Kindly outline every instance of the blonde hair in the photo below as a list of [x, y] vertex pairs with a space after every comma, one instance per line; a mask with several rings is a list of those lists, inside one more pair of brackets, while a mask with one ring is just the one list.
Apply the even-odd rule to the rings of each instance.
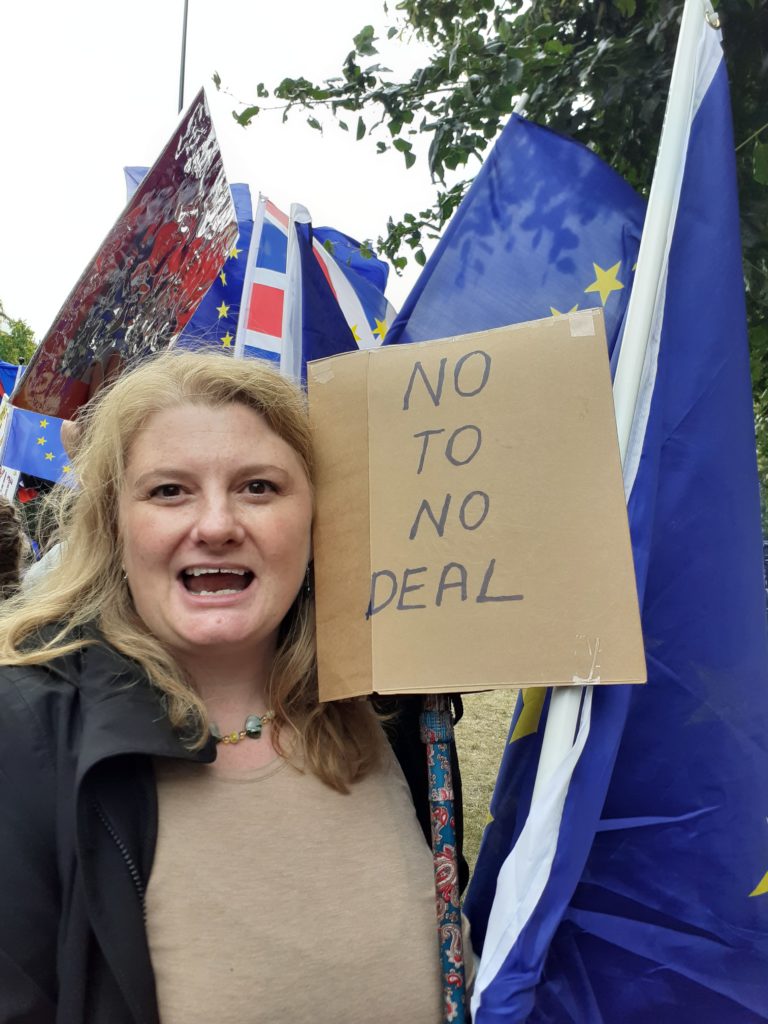
[[[7, 601], [0, 615], [0, 664], [37, 665], [77, 650], [90, 641], [77, 636], [79, 628], [95, 623], [108, 643], [139, 665], [163, 696], [169, 719], [193, 750], [203, 746], [209, 725], [206, 707], [169, 651], [148, 630], [136, 612], [122, 570], [121, 541], [118, 528], [118, 503], [127, 461], [135, 436], [152, 414], [188, 403], [217, 407], [234, 403], [253, 408], [298, 455], [311, 483], [313, 466], [310, 429], [303, 394], [266, 364], [253, 360], [234, 360], [226, 356], [167, 352], [124, 374], [87, 406], [82, 417], [82, 435], [73, 462], [80, 488], [55, 488], [55, 501], [62, 551], [61, 562], [27, 591]], [[382, 732], [369, 704], [355, 702], [322, 704], [318, 703], [313, 597], [303, 589], [282, 624], [266, 696], [274, 712], [273, 739], [279, 753], [303, 764], [331, 787], [343, 792], [377, 762]]]

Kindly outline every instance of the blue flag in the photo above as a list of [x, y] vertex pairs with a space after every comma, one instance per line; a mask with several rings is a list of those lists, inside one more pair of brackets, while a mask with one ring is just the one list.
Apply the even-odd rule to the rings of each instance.
[[514, 115], [486, 160], [389, 331], [385, 343], [419, 341], [484, 330], [602, 305], [610, 348], [616, 340], [626, 306], [644, 218], [644, 204], [628, 184], [585, 147]]
[[[483, 948], [474, 999], [476, 1024], [499, 1021], [535, 1024], [683, 1024], [687, 1021], [750, 1024], [768, 1020], [768, 655], [760, 522], [732, 131], [725, 67], [717, 35], [702, 18], [695, 99], [675, 221], [669, 228], [668, 274], [656, 310], [656, 325], [624, 467], [649, 677], [648, 686], [587, 688], [577, 738], [550, 804], [534, 815], [531, 793], [550, 698], [542, 691], [526, 691], [514, 716], [467, 905], [476, 946]], [[529, 837], [548, 813], [538, 846]]]
[[333, 287], [329, 266], [330, 256], [315, 244], [313, 228], [307, 210], [295, 203], [291, 211], [289, 230], [287, 303], [290, 311], [287, 319], [287, 335], [280, 369], [306, 386], [306, 364], [310, 361], [358, 349], [358, 343], [340, 305]]
[[[247, 184], [232, 184], [231, 191], [237, 218], [239, 234], [216, 278], [176, 342], [176, 346], [189, 349], [216, 350], [234, 353], [238, 320], [243, 292], [247, 259], [253, 228], [253, 215], [250, 190]], [[124, 167], [127, 193], [129, 200], [147, 173], [148, 167]]]
[[63, 420], [7, 405], [7, 414], [12, 418], [7, 429], [3, 455], [0, 463], [7, 468], [54, 482], [72, 483], [74, 475], [69, 458], [61, 443], [60, 433]]
[[316, 227], [314, 231], [314, 237], [329, 251], [340, 266], [356, 276], [350, 278], [356, 282], [361, 278], [368, 281], [381, 295], [385, 292], [388, 280], [389, 264], [372, 254], [364, 254], [361, 243], [340, 231], [329, 227]]
[[19, 366], [4, 361], [0, 361], [0, 397], [4, 394], [11, 395], [15, 386], [19, 369]]
[[184, 329], [177, 343], [177, 347], [196, 349], [216, 350], [234, 353], [238, 320], [243, 293], [247, 259], [253, 227], [253, 216], [249, 186], [245, 184], [232, 184], [231, 190], [236, 212], [239, 234], [218, 276], [205, 295], [194, 314]]

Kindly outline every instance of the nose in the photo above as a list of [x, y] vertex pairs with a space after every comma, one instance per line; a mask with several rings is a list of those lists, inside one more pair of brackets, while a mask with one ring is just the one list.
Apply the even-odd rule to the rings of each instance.
[[212, 548], [218, 548], [241, 543], [245, 535], [245, 531], [239, 517], [237, 507], [232, 497], [225, 495], [209, 495], [204, 498], [198, 507], [197, 517], [192, 529], [192, 538], [194, 542]]

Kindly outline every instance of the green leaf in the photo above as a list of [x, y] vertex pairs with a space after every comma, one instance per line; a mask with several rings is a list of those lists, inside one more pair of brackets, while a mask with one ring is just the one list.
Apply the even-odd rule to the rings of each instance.
[[356, 140], [361, 141], [365, 137], [366, 133], [366, 126], [364, 121], [362, 117], [359, 117], [358, 119], [356, 131]]
[[388, 30], [387, 34], [387, 38], [390, 39], [394, 38], [398, 33], [398, 28], [395, 26], [391, 26]]
[[212, 79], [215, 86], [217, 90], [220, 90], [221, 84], [221, 78], [218, 72], [214, 72]]
[[307, 118], [307, 124], [313, 129], [318, 131], [322, 133], [322, 126], [320, 122], [315, 117], [311, 116]]
[[338, 124], [341, 129], [345, 131], [349, 131], [348, 126], [346, 122], [340, 119], [339, 118], [338, 123]]
[[239, 113], [233, 111], [233, 117], [241, 126], [246, 127], [250, 124], [254, 117], [259, 114], [260, 108], [257, 106], [249, 106]]
[[423, 249], [419, 249], [415, 254], [415, 260], [418, 265], [424, 266], [426, 262], [426, 255]]
[[755, 180], [761, 184], [768, 185], [768, 143], [762, 143], [756, 140], [753, 156], [753, 175]]
[[375, 38], [373, 26], [367, 25], [353, 38], [353, 40], [357, 54], [364, 56], [369, 56], [374, 55], [378, 52], [373, 45]]
[[614, 0], [614, 5], [624, 17], [632, 17], [636, 12], [636, 0]]

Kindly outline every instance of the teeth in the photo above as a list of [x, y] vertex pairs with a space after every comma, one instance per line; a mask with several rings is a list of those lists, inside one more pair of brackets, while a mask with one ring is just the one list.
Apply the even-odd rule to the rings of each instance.
[[198, 596], [214, 596], [236, 594], [241, 592], [234, 589], [223, 589], [216, 591], [210, 591], [202, 590], [197, 592]]
[[197, 577], [202, 575], [211, 574], [219, 574], [223, 572], [236, 575], [243, 576], [246, 574], [246, 570], [242, 569], [228, 568], [224, 569], [200, 567], [189, 568], [184, 570], [184, 575]]

